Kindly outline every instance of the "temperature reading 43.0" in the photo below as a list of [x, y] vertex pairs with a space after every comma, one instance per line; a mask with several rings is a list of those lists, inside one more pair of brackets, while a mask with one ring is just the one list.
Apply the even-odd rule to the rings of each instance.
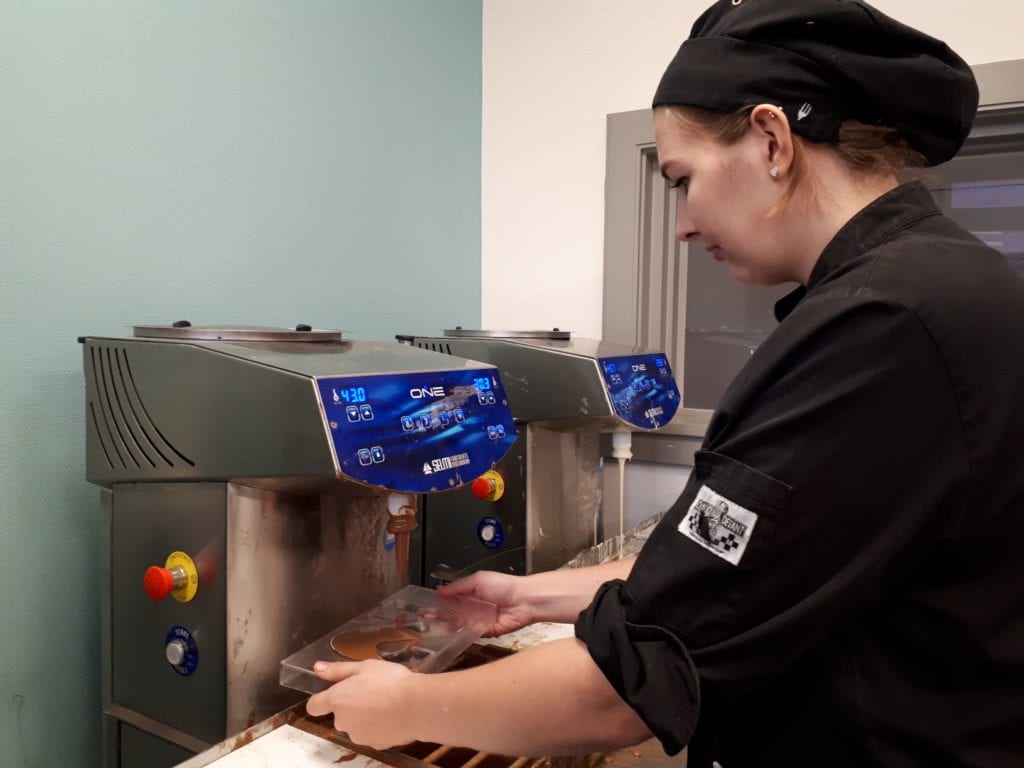
[[339, 402], [343, 401], [347, 403], [354, 404], [364, 403], [366, 400], [366, 391], [364, 387], [349, 387], [351, 388], [334, 389], [334, 398], [335, 402]]

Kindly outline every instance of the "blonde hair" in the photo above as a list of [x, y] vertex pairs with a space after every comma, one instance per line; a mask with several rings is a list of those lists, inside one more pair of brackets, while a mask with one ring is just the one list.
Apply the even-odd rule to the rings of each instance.
[[[805, 191], [809, 200], [814, 201], [816, 190], [816, 179], [807, 157], [807, 146], [827, 146], [843, 164], [855, 174], [870, 177], [894, 176], [901, 181], [909, 176], [909, 169], [927, 166], [927, 160], [923, 154], [911, 148], [897, 129], [849, 120], [841, 124], [836, 142], [817, 144], [793, 133], [793, 160], [788, 188], [771, 213], [777, 212], [791, 205], [799, 191]], [[755, 105], [751, 105], [735, 113], [720, 112], [703, 108], [684, 106], [667, 106], [666, 111], [683, 124], [700, 130], [714, 140], [727, 145], [739, 141], [750, 128], [750, 117]]]

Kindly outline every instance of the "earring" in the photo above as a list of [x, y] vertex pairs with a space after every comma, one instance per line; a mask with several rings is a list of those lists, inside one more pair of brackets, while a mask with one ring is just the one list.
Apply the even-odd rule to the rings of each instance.
[[778, 165], [772, 167], [769, 171], [769, 175], [773, 178], [777, 178], [780, 171]]

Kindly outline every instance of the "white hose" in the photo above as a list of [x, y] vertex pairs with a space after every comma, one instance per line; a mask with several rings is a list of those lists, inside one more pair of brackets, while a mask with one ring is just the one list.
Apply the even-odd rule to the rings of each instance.
[[624, 508], [625, 462], [632, 458], [631, 445], [632, 432], [626, 431], [617, 431], [612, 433], [612, 457], [617, 458], [619, 469], [619, 525], [618, 548], [618, 559], [623, 559], [624, 549]]

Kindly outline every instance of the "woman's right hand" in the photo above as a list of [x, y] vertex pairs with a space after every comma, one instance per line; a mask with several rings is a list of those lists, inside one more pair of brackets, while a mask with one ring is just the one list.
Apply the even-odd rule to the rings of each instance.
[[535, 622], [533, 612], [528, 602], [524, 585], [524, 577], [490, 571], [480, 571], [447, 585], [438, 587], [438, 593], [445, 598], [469, 597], [491, 603], [497, 606], [496, 620], [484, 631], [484, 636], [493, 637], [515, 631]]

